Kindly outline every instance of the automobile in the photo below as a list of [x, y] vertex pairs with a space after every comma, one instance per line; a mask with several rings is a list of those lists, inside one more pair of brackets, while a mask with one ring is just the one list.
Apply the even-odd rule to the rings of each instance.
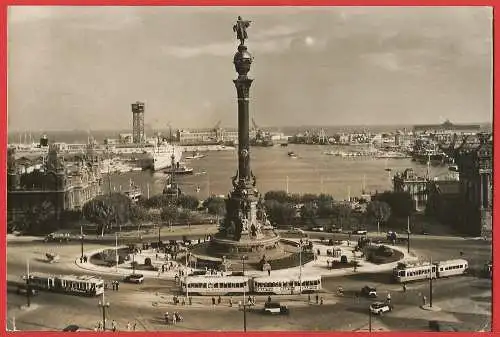
[[376, 298], [377, 296], [376, 288], [368, 286], [366, 286], [361, 289], [361, 296], [372, 298]]
[[358, 235], [366, 235], [367, 233], [367, 231], [365, 230], [360, 229], [353, 231], [353, 234]]
[[280, 303], [276, 302], [266, 302], [264, 306], [263, 311], [265, 314], [278, 314], [285, 315], [289, 314], [289, 308], [285, 305], [281, 305]]
[[429, 321], [429, 329], [430, 327], [431, 331], [444, 332], [455, 332], [459, 331], [459, 330], [445, 323], [434, 320], [430, 320], [432, 321]]
[[395, 240], [397, 237], [397, 233], [394, 231], [391, 230], [387, 232], [387, 240]]
[[[16, 293], [20, 295], [27, 295], [27, 293], [28, 289], [26, 285], [19, 285], [17, 288]], [[39, 295], [39, 291], [37, 289], [31, 288], [30, 289], [30, 294], [31, 296], [35, 296]]]
[[324, 227], [322, 226], [316, 226], [314, 227], [310, 230], [317, 232], [324, 232]]
[[333, 233], [342, 233], [342, 228], [338, 228], [334, 227], [330, 229], [330, 232]]
[[130, 283], [141, 284], [144, 282], [144, 276], [141, 274], [132, 274], [125, 277], [124, 282]]
[[69, 325], [62, 330], [64, 332], [76, 332], [80, 331], [80, 327], [76, 325], [72, 325], [74, 324], [70, 325]]
[[370, 310], [372, 314], [379, 315], [383, 314], [383, 313], [392, 311], [392, 306], [387, 303], [379, 302], [375, 302], [370, 305]]

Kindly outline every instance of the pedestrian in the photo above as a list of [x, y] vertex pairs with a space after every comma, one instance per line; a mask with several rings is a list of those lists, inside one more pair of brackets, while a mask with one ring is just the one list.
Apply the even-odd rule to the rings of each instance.
[[177, 319], [175, 312], [174, 312], [172, 316], [172, 324], [174, 324], [175, 326]]
[[329, 259], [326, 261], [327, 265], [327, 269], [330, 270], [330, 260]]
[[192, 298], [190, 297], [188, 297], [189, 305], [192, 305]]
[[115, 281], [110, 282], [112, 283], [112, 289], [114, 292], [116, 288], [115, 284]]
[[270, 269], [266, 270], [268, 271], [268, 276], [270, 276], [271, 270]]
[[324, 301], [323, 297], [321, 297], [320, 301], [320, 305], [323, 305]]
[[185, 300], [185, 299], [183, 296], [182, 301], [182, 303], [181, 303], [184, 307], [186, 303]]
[[271, 303], [271, 296], [268, 296], [267, 302], [270, 303]]
[[232, 303], [233, 305], [232, 301], [232, 297], [230, 297], [229, 300], [229, 307], [232, 307]]
[[162, 273], [166, 272], [165, 271], [165, 266], [166, 265], [162, 264]]
[[127, 322], [126, 328], [128, 332], [129, 331], [131, 330], [131, 326], [130, 322]]
[[308, 294], [308, 304], [312, 303], [311, 302], [311, 296], [312, 295]]
[[98, 331], [101, 331], [103, 326], [102, 322], [100, 321], [98, 321], [97, 327]]
[[406, 289], [406, 285], [407, 284], [403, 283], [403, 292], [406, 292], [407, 288]]
[[135, 330], [136, 332], [136, 327], [137, 323], [135, 321], [132, 328], [134, 332]]
[[120, 290], [119, 289], [119, 281], [116, 281], [116, 291]]
[[215, 303], [216, 303], [215, 297], [212, 297], [212, 306], [215, 307]]
[[160, 274], [160, 270], [158, 270], [157, 278], [160, 278], [161, 272]]
[[112, 331], [115, 332], [116, 332], [117, 328], [117, 325], [115, 320], [113, 320], [112, 323]]
[[391, 295], [388, 291], [387, 295], [386, 300], [389, 305], [391, 301]]
[[80, 263], [83, 263], [83, 257], [80, 257]]
[[221, 303], [221, 296], [219, 295], [218, 297], [217, 304], [220, 305]]
[[319, 302], [319, 296], [317, 293], [315, 297], [316, 303], [317, 305]]
[[425, 306], [427, 303], [427, 297], [425, 296], [423, 296], [422, 300], [423, 298], [423, 305]]

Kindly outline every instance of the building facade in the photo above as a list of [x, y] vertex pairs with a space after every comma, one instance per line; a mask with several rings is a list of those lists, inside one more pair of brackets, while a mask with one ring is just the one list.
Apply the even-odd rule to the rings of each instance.
[[417, 211], [424, 211], [427, 203], [428, 195], [428, 180], [427, 178], [416, 175], [413, 169], [409, 168], [402, 172], [396, 173], [393, 178], [393, 190], [396, 192], [406, 192], [410, 194], [414, 202], [414, 206]]
[[15, 150], [9, 148], [8, 155], [7, 180], [7, 214], [8, 222], [20, 219], [27, 212], [43, 204], [52, 208], [57, 220], [63, 211], [72, 210], [80, 210], [85, 203], [101, 193], [102, 178], [100, 171], [100, 159], [94, 149], [94, 145], [89, 145], [84, 156], [83, 154], [77, 162], [66, 163], [55, 147], [51, 146], [48, 154], [42, 165], [38, 165], [29, 169], [20, 162], [15, 159]]

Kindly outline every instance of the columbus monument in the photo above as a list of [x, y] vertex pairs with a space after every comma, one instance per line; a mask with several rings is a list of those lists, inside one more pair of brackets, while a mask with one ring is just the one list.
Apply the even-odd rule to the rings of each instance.
[[262, 197], [257, 188], [257, 180], [251, 169], [250, 163], [249, 130], [249, 94], [252, 81], [247, 75], [250, 70], [253, 58], [248, 51], [244, 41], [248, 39], [247, 29], [251, 22], [239, 17], [233, 29], [239, 42], [233, 63], [238, 74], [237, 79], [233, 80], [236, 88], [238, 103], [238, 169], [232, 179], [233, 187], [226, 199], [226, 217], [220, 223], [219, 232], [212, 237], [208, 248], [211, 254], [223, 259], [234, 260], [245, 257], [251, 262], [264, 261], [268, 258], [282, 256], [283, 252], [280, 246], [279, 237], [274, 231], [267, 218]]

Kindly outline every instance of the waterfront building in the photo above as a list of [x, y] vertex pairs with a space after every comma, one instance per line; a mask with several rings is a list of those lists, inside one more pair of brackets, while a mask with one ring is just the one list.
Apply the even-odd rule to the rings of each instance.
[[23, 217], [24, 213], [43, 203], [49, 203], [53, 209], [56, 219], [59, 219], [63, 211], [70, 210], [80, 210], [87, 201], [100, 194], [102, 181], [100, 169], [100, 159], [94, 148], [94, 144], [89, 144], [84, 155], [81, 156], [79, 161], [73, 162], [65, 162], [63, 157], [58, 151], [56, 146], [50, 145], [48, 155], [39, 163], [25, 160], [15, 160], [15, 149], [8, 149], [7, 188], [7, 217], [9, 222]]
[[[185, 129], [177, 130], [176, 136], [176, 140], [179, 144], [184, 145], [194, 145], [211, 144], [228, 143], [232, 143], [236, 144], [238, 141], [238, 131], [231, 129], [214, 128], [212, 129]], [[256, 131], [252, 129], [249, 133], [251, 138], [256, 138]]]
[[393, 190], [396, 192], [408, 192], [411, 196], [414, 201], [415, 209], [418, 211], [426, 210], [425, 209], [427, 203], [428, 195], [428, 178], [419, 176], [410, 168], [409, 168], [402, 172], [396, 173], [393, 178]]
[[470, 134], [474, 134], [480, 131], [481, 127], [479, 124], [454, 124], [447, 120], [443, 124], [427, 125], [416, 125], [413, 127], [413, 131], [419, 133], [445, 134], [460, 133]]
[[461, 214], [456, 210], [460, 207], [460, 203], [462, 198], [460, 188], [460, 181], [456, 179], [440, 179], [438, 180], [430, 181], [428, 191], [428, 200], [426, 210], [426, 214], [435, 217], [440, 222], [447, 225], [454, 226], [460, 221]]

